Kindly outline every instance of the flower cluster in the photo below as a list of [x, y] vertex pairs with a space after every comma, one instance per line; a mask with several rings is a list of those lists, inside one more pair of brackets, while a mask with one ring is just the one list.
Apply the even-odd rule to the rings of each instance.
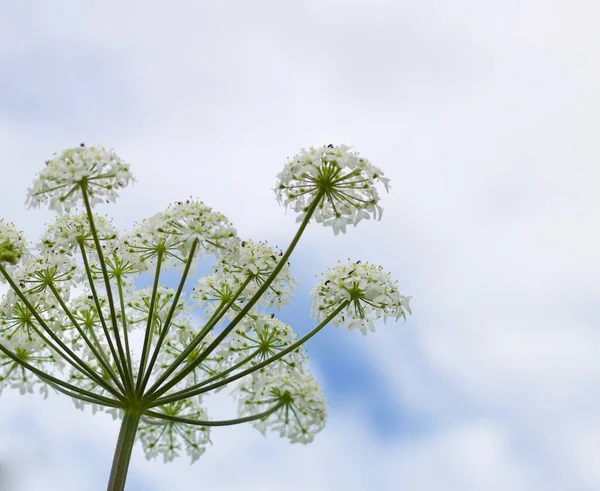
[[[146, 328], [147, 322], [151, 312], [150, 307], [151, 307], [153, 288], [146, 288], [135, 291], [129, 298], [126, 305], [129, 310], [128, 315], [129, 323], [130, 327]], [[159, 332], [173, 306], [173, 301], [177, 291], [163, 286], [159, 286], [154, 297], [154, 306], [152, 314], [152, 322], [151, 329], [157, 333]], [[189, 317], [189, 312], [183, 300], [180, 298], [173, 312], [173, 318], [177, 319], [180, 324], [184, 322], [182, 318], [187, 321]]]
[[[214, 269], [214, 273], [200, 279], [192, 294], [192, 298], [196, 301], [198, 306], [202, 306], [207, 303], [205, 310], [208, 314], [212, 314], [220, 305], [234, 300], [231, 313], [235, 314], [244, 304], [254, 296], [279, 263], [282, 253], [263, 242], [255, 242], [248, 240], [241, 242], [240, 246], [221, 258]], [[266, 307], [275, 307], [280, 308], [288, 303], [298, 283], [290, 273], [290, 265], [286, 261], [275, 279], [260, 298], [258, 305]], [[245, 282], [246, 284], [237, 297], [233, 298]]]
[[382, 171], [356, 153], [350, 151], [350, 147], [343, 145], [336, 146], [328, 145], [315, 148], [304, 149], [287, 163], [283, 171], [278, 174], [275, 191], [279, 202], [299, 213], [298, 221], [302, 221], [313, 200], [319, 198], [319, 204], [313, 215], [316, 222], [332, 227], [335, 234], [346, 231], [346, 225], [356, 225], [360, 220], [381, 217], [382, 209], [378, 204], [380, 199], [374, 183], [381, 182], [388, 191], [389, 180], [383, 176]]
[[[24, 256], [27, 256], [27, 245], [22, 232], [18, 231], [13, 224], [8, 222], [1, 218], [0, 219], [0, 263], [6, 263], [13, 266], [17, 264]], [[0, 274], [0, 282], [4, 282], [5, 280]]]
[[[8, 387], [19, 390], [20, 394], [31, 393], [37, 392], [41, 394], [45, 397], [48, 395], [48, 385], [36, 376], [15, 361], [0, 352], [0, 394], [4, 387]], [[44, 368], [46, 372], [48, 366], [56, 362], [54, 354], [47, 349], [37, 350], [19, 347], [14, 349], [15, 355], [21, 360], [37, 368]]]
[[326, 407], [324, 397], [316, 380], [308, 373], [301, 373], [295, 370], [281, 369], [282, 370], [263, 369], [251, 377], [244, 379], [236, 389], [238, 400], [238, 411], [240, 416], [251, 415], [267, 411], [271, 408], [279, 407], [264, 419], [254, 422], [253, 426], [264, 434], [269, 429], [279, 432], [280, 436], [289, 438], [291, 443], [310, 443], [316, 434], [324, 428], [326, 417]]
[[100, 147], [86, 147], [83, 143], [81, 146], [68, 149], [46, 162], [46, 166], [36, 177], [32, 186], [28, 191], [28, 197], [27, 202], [30, 207], [38, 207], [43, 204], [58, 212], [69, 211], [83, 202], [84, 193], [88, 195], [91, 206], [106, 200], [115, 202], [118, 195], [118, 191], [134, 180], [129, 167], [122, 159], [111, 150]]
[[159, 256], [164, 267], [180, 267], [185, 264], [193, 247], [196, 247], [194, 257], [197, 258], [204, 254], [210, 254], [219, 256], [224, 252], [232, 250], [238, 242], [236, 232], [225, 216], [213, 210], [200, 201], [187, 200], [173, 204], [165, 211], [158, 213], [136, 225], [123, 239], [130, 261], [138, 263], [141, 270], [147, 270], [155, 267]]
[[[160, 369], [165, 369], [171, 365], [184, 351], [190, 344], [196, 333], [191, 326], [184, 328], [177, 328], [177, 326], [172, 326], [176, 328], [169, 333], [169, 337], [162, 350], [158, 359], [158, 365]], [[230, 360], [227, 353], [223, 354], [222, 349], [218, 352], [214, 352], [205, 358], [190, 374], [180, 385], [186, 387], [194, 385], [223, 372], [229, 368], [230, 364]], [[202, 340], [185, 358], [181, 363], [180, 368], [185, 368], [196, 360], [215, 339], [213, 333], [208, 333]], [[176, 385], [173, 391], [180, 388]]]
[[[86, 213], [74, 214], [67, 213], [57, 216], [54, 222], [50, 224], [42, 234], [39, 246], [40, 253], [50, 255], [75, 255], [81, 243], [85, 246], [86, 250], [94, 250], [96, 246], [93, 237], [92, 228], [88, 217]], [[94, 215], [93, 220], [96, 234], [105, 255], [109, 255], [118, 248], [119, 244], [117, 231], [110, 218], [100, 215]]]
[[[15, 296], [13, 292], [9, 292], [0, 303], [0, 333], [4, 342], [8, 347], [35, 350], [42, 348], [44, 344], [38, 333], [42, 331], [39, 320], [33, 314], [26, 304]], [[36, 301], [32, 300], [31, 302], [34, 307], [37, 314], [43, 321], [54, 326], [60, 324], [61, 316], [54, 303], [48, 302], [43, 297]]]
[[68, 299], [72, 290], [80, 280], [82, 274], [74, 260], [67, 256], [63, 256], [41, 255], [26, 262], [18, 269], [14, 272], [13, 277], [18, 282], [22, 289], [23, 293], [30, 297], [39, 298], [40, 295], [48, 295], [51, 297], [58, 292]]
[[311, 293], [312, 299], [312, 315], [318, 319], [322, 320], [326, 318], [343, 303], [347, 303], [346, 307], [333, 318], [333, 324], [337, 326], [341, 324], [350, 329], [359, 329], [364, 335], [369, 330], [374, 332], [374, 321], [383, 317], [384, 323], [390, 317], [397, 318], [406, 316], [406, 312], [411, 313], [409, 302], [411, 297], [402, 295], [398, 291], [397, 282], [391, 280], [389, 273], [384, 272], [382, 267], [358, 261], [354, 263], [335, 265], [322, 274], [321, 280], [315, 287]]
[[[202, 455], [211, 441], [209, 428], [204, 426], [193, 426], [178, 422], [150, 417], [143, 417], [138, 430], [138, 437], [142, 444], [147, 459], [153, 459], [161, 455], [165, 462], [170, 462], [180, 455], [183, 450], [190, 458], [192, 463]], [[196, 420], [207, 420], [207, 414], [199, 398], [188, 399], [165, 405], [160, 407], [158, 412], [167, 416], [181, 417]]]
[[[253, 360], [262, 361], [284, 350], [297, 341], [297, 336], [290, 326], [275, 318], [273, 314], [260, 314], [245, 317], [223, 345], [229, 356], [233, 356], [232, 363], [237, 363], [243, 359], [251, 356]], [[301, 370], [306, 357], [300, 346], [274, 363], [282, 363], [291, 368]]]

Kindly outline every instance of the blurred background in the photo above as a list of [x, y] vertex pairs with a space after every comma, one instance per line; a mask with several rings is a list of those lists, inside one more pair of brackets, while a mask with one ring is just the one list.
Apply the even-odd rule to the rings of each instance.
[[[122, 230], [178, 200], [194, 195], [228, 216], [242, 236], [286, 247], [296, 229], [295, 216], [277, 205], [272, 189], [285, 161], [304, 146], [347, 143], [392, 178], [381, 222], [363, 222], [340, 237], [316, 224], [308, 228], [291, 262], [300, 284], [294, 304], [280, 315], [301, 333], [311, 329], [309, 292], [323, 269], [345, 258], [381, 263], [399, 281], [401, 292], [414, 297], [408, 322], [381, 324], [373, 335], [329, 327], [307, 345], [312, 367], [328, 398], [329, 424], [310, 446], [292, 445], [272, 434], [265, 438], [248, 426], [215, 429], [207, 453], [191, 467], [185, 457], [171, 464], [145, 461], [140, 446], [134, 449], [127, 490], [207, 489], [257, 491], [398, 491], [600, 490], [600, 260], [599, 125], [598, 4], [589, 1], [379, 0], [205, 1], [0, 1], [0, 216], [14, 222], [34, 241], [53, 213], [24, 209], [25, 192], [35, 174], [54, 153], [83, 142], [113, 147], [131, 166], [138, 180], [115, 205], [101, 207]], [[11, 491], [92, 491], [105, 489], [119, 425], [108, 416], [78, 411], [66, 396], [37, 397], [5, 389], [0, 398], [0, 489]], [[225, 393], [209, 401], [210, 416], [221, 420], [235, 413]]]

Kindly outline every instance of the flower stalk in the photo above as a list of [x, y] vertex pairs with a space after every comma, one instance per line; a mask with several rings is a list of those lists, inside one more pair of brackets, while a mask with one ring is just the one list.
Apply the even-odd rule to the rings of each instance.
[[125, 410], [114, 453], [113, 461], [108, 484], [107, 491], [123, 491], [125, 487], [132, 451], [135, 442], [137, 429], [143, 412], [136, 410]]

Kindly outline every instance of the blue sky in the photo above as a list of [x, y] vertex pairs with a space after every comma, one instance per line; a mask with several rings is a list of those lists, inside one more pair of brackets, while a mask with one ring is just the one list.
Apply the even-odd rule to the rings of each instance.
[[[600, 335], [597, 309], [600, 272], [598, 129], [600, 71], [596, 62], [598, 6], [586, 1], [456, 1], [346, 0], [197, 2], [31, 1], [0, 3], [0, 176], [1, 216], [18, 224], [33, 241], [52, 213], [24, 210], [24, 196], [31, 179], [53, 153], [82, 142], [112, 147], [131, 164], [138, 182], [106, 211], [122, 229], [182, 198], [195, 195], [228, 216], [242, 236], [286, 246], [296, 227], [293, 215], [277, 205], [271, 188], [284, 162], [302, 147], [332, 143], [349, 143], [393, 179], [381, 222], [367, 222], [337, 238], [327, 228], [309, 227], [291, 263], [301, 282], [295, 301], [281, 316], [301, 332], [310, 327], [308, 292], [324, 268], [348, 257], [382, 263], [412, 300], [414, 315], [405, 323], [382, 325], [370, 336], [331, 327], [307, 345], [314, 370], [328, 398], [329, 424], [310, 446], [299, 446], [240, 427], [213, 431], [213, 445], [196, 464], [147, 462], [136, 447], [129, 482], [131, 490], [162, 491], [197, 486], [255, 491], [286, 490], [477, 491], [592, 491], [600, 488]], [[17, 490], [103, 490], [119, 425], [108, 417], [77, 411], [65, 397], [23, 397], [6, 390], [0, 397], [0, 474]], [[225, 397], [210, 402], [211, 416], [231, 410]]]

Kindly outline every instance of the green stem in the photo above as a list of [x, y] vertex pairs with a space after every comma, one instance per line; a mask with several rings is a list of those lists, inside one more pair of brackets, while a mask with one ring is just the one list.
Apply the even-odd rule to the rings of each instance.
[[311, 331], [299, 340], [278, 353], [267, 359], [254, 365], [251, 367], [225, 379], [207, 386], [203, 386], [193, 390], [187, 389], [159, 399], [155, 398], [144, 401], [150, 407], [155, 407], [211, 391], [228, 384], [260, 369], [266, 366], [291, 352], [303, 344], [315, 335], [321, 330], [340, 312], [349, 305], [349, 301], [345, 301], [317, 326]]
[[245, 365], [259, 354], [259, 350], [250, 355], [234, 365], [223, 371], [211, 377], [174, 394], [180, 396], [178, 400], [184, 399], [188, 397], [187, 393], [204, 386], [214, 381], [224, 377], [235, 370]]
[[102, 379], [79, 357], [67, 346], [60, 339], [45, 322], [26, 297], [21, 290], [0, 263], [0, 271], [18, 296], [46, 332], [53, 340], [68, 356], [67, 356], [50, 343], [46, 337], [44, 336], [35, 328], [37, 334], [50, 346], [58, 353], [72, 366], [83, 374], [84, 374], [97, 381]]
[[1, 351], [19, 365], [30, 371], [42, 379], [51, 384], [55, 384], [61, 387], [100, 401], [100, 403], [112, 406], [118, 405], [118, 401], [113, 400], [86, 390], [80, 388], [56, 378], [36, 368], [20, 358], [10, 351], [4, 345], [0, 344], [0, 351]]
[[293, 251], [307, 226], [323, 195], [323, 191], [319, 191], [308, 208], [305, 216], [296, 234], [287, 249], [281, 257], [277, 265], [255, 294], [240, 311], [237, 315], [214, 341], [201, 353], [199, 357], [183, 369], [168, 382], [153, 393], [149, 394], [153, 399], [159, 397], [182, 380], [186, 376], [194, 370], [222, 341], [235, 327], [258, 301], [262, 295], [269, 287], [286, 263]]
[[114, 360], [118, 371], [123, 381], [126, 379], [125, 373], [126, 371], [125, 367], [122, 367], [105, 319], [95, 285], [85, 250], [83, 241], [79, 241], [79, 245], [86, 272], [86, 274], [90, 288], [102, 327], [108, 345]]
[[[117, 388], [123, 392], [123, 387], [119, 380], [105, 360], [87, 336], [68, 308], [68, 307], [53, 284], [51, 284], [50, 288], [61, 306], [63, 310], [82, 337], [95, 356], [97, 357], [99, 362], [117, 386]], [[104, 389], [118, 397], [120, 395], [114, 390], [115, 389], [100, 378], [103, 383], [99, 383]]]
[[229, 420], [213, 421], [203, 421], [187, 418], [169, 415], [154, 411], [147, 411], [146, 414], [155, 418], [180, 423], [205, 427], [210, 427], [229, 426], [253, 421], [265, 418], [275, 412], [283, 406], [286, 402], [282, 401], [278, 403], [278, 404], [264, 412], [249, 416]]
[[193, 243], [181, 278], [170, 310], [164, 323], [147, 369], [140, 389], [140, 394], [142, 394], [149, 380], [153, 368], [160, 351], [163, 342], [168, 333], [172, 319], [177, 307], [178, 302], [182, 292], [191, 267], [198, 244], [198, 238]]
[[153, 285], [148, 312], [148, 316], [145, 333], [141, 358], [136, 385], [136, 394], [140, 394], [142, 385], [143, 376], [148, 354], [150, 349], [152, 333], [152, 325], [154, 317], [154, 313], [157, 293], [162, 263], [162, 253], [159, 253], [158, 255]]
[[137, 430], [142, 413], [129, 410], [125, 410], [123, 419], [115, 450], [107, 491], [123, 491], [125, 487], [126, 479]]
[[66, 389], [62, 388], [53, 382], [46, 380], [46, 383], [58, 391], [75, 399], [81, 400], [89, 403], [117, 408], [122, 407], [120, 402], [115, 400], [105, 399], [100, 399], [96, 397], [86, 396], [82, 395]]
[[227, 311], [235, 302], [239, 296], [251, 280], [251, 277], [247, 277], [224, 307], [222, 304], [213, 314], [205, 326], [176, 359], [155, 382], [148, 392], [147, 396], [152, 394], [155, 390], [159, 388], [160, 384], [166, 380], [170, 374], [174, 372], [179, 366], [193, 351], [196, 347], [205, 337], [218, 322]]
[[118, 292], [120, 304], [123, 329], [124, 341], [126, 353], [128, 372], [133, 373], [131, 354], [128, 335], [128, 327], [125, 306], [125, 301], [121, 277], [119, 274], [116, 278], [117, 282]]
[[126, 389], [133, 389], [133, 374], [127, 370], [126, 359], [118, 329], [117, 320], [111, 286], [105, 261], [98, 235], [95, 225], [87, 191], [87, 185], [84, 181], [80, 186], [93, 238], [101, 268], [109, 306], [114, 333], [121, 364], [125, 372], [124, 382]]

